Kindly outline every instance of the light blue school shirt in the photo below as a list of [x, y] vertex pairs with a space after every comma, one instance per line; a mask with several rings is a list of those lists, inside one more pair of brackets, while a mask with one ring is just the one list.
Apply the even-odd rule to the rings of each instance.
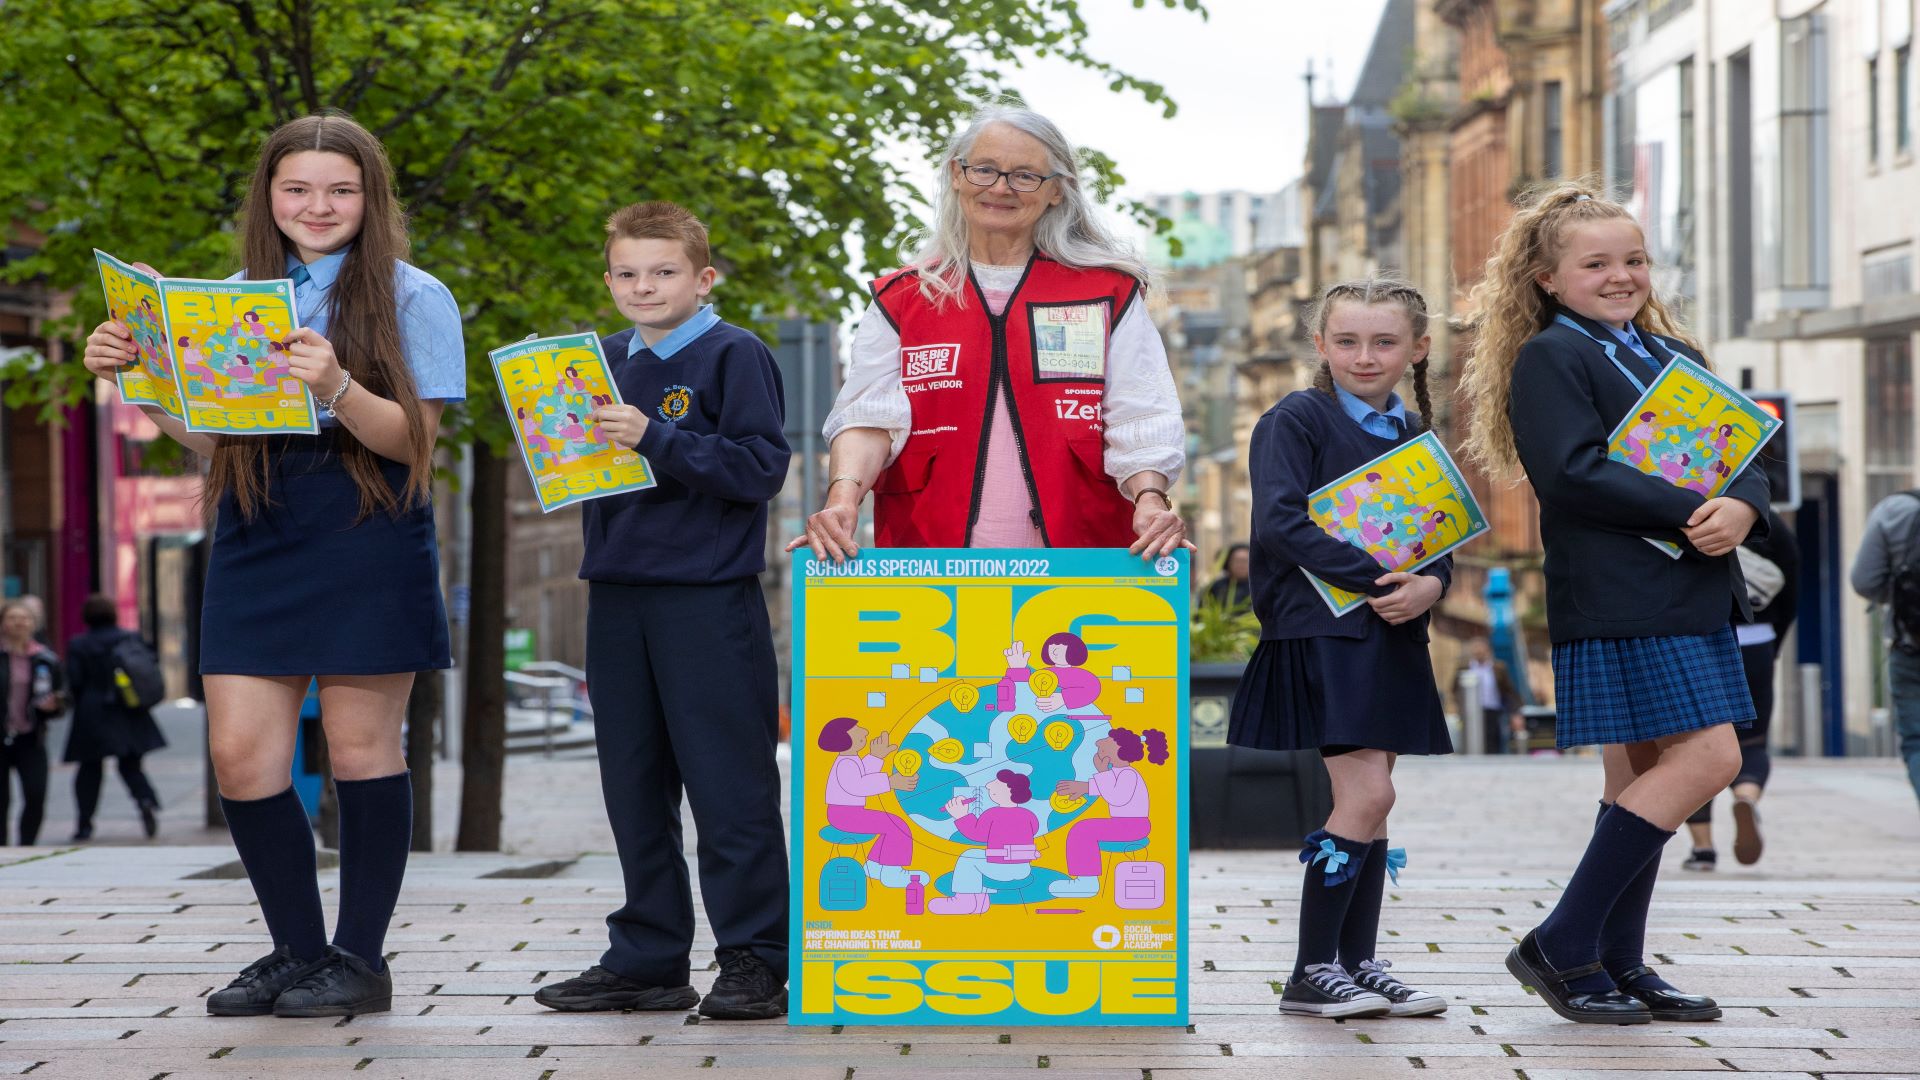
[[1613, 335], [1647, 363], [1657, 373], [1665, 368], [1664, 362], [1653, 356], [1638, 333], [1633, 323], [1629, 322], [1624, 328], [1617, 327], [1607, 324]]
[[1390, 392], [1387, 408], [1384, 412], [1375, 409], [1367, 402], [1336, 384], [1334, 390], [1336, 399], [1343, 411], [1364, 430], [1371, 434], [1384, 439], [1398, 439], [1407, 426], [1408, 418], [1402, 401], [1397, 393]]
[[661, 360], [669, 359], [676, 353], [697, 339], [721, 321], [711, 304], [702, 306], [693, 316], [672, 331], [656, 345], [648, 346], [643, 342], [637, 328], [629, 343], [628, 354], [629, 360], [643, 351], [651, 351]]
[[[420, 400], [452, 402], [466, 399], [466, 370], [462, 321], [458, 307], [449, 289], [432, 275], [401, 260], [396, 263], [395, 292], [404, 357], [414, 377]], [[326, 336], [330, 319], [330, 295], [351, 246], [306, 264], [289, 253], [285, 274], [294, 281], [295, 309], [301, 325]], [[338, 421], [319, 412], [320, 426], [334, 426]], [[244, 270], [229, 280], [245, 278]]]

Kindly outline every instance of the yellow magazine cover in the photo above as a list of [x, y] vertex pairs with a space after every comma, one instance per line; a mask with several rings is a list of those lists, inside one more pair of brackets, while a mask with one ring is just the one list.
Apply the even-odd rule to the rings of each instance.
[[110, 320], [119, 321], [130, 329], [139, 358], [135, 366], [119, 373], [115, 379], [123, 401], [132, 405], [155, 405], [176, 419], [186, 419], [170, 356], [162, 313], [159, 279], [105, 252], [94, 249]]
[[1189, 1019], [1188, 732], [1189, 561], [1185, 551], [1147, 563], [1121, 549], [867, 549], [841, 564], [796, 552], [792, 564], [791, 1023], [809, 1025], [1184, 1026]]
[[236, 435], [253, 434], [318, 433], [318, 411], [307, 385], [291, 373], [286, 353], [288, 337], [298, 328], [291, 281], [280, 279], [261, 281], [160, 278], [159, 283], [167, 339], [185, 407], [185, 423], [189, 431]]
[[601, 405], [622, 403], [596, 334], [586, 333], [531, 339], [488, 353], [520, 450], [544, 512], [607, 495], [644, 490], [657, 486], [649, 464], [637, 451], [608, 442], [589, 415]]
[[[1309, 497], [1309, 516], [1328, 533], [1370, 553], [1386, 571], [1415, 572], [1489, 529], [1488, 522], [1454, 461], [1432, 432], [1427, 432], [1313, 492]], [[1309, 580], [1333, 613], [1339, 617], [1360, 607], [1367, 596], [1332, 586], [1309, 574]]]
[[[1719, 496], [1780, 428], [1782, 421], [1763, 410], [1733, 386], [1684, 356], [1675, 356], [1609, 437], [1608, 458], [1711, 499]], [[1671, 558], [1679, 558], [1680, 548], [1669, 541], [1647, 539]]]

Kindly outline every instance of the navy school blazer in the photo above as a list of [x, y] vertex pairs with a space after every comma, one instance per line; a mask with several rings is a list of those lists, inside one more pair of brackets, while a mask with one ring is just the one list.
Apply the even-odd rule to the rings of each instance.
[[[1540, 503], [1550, 639], [1556, 644], [1580, 639], [1709, 634], [1729, 625], [1736, 611], [1750, 619], [1744, 579], [1734, 554], [1708, 558], [1692, 547], [1679, 530], [1705, 498], [1607, 457], [1607, 439], [1643, 393], [1621, 368], [1651, 384], [1650, 367], [1603, 324], [1560, 308], [1554, 321], [1523, 345], [1512, 372], [1509, 414], [1521, 463]], [[1759, 515], [1749, 536], [1766, 536], [1769, 489], [1762, 470], [1750, 466], [1737, 475], [1724, 494], [1751, 505]], [[1678, 354], [1703, 363], [1701, 356], [1678, 341], [1641, 331], [1642, 340], [1657, 360], [1667, 364]], [[1644, 541], [1648, 536], [1680, 544], [1683, 557], [1674, 560]]]
[[[1405, 431], [1398, 439], [1384, 439], [1366, 432], [1347, 415], [1331, 395], [1315, 389], [1290, 393], [1258, 420], [1248, 449], [1253, 503], [1250, 570], [1254, 608], [1265, 640], [1317, 637], [1365, 638], [1375, 634], [1403, 634], [1425, 643], [1430, 612], [1393, 627], [1365, 606], [1336, 619], [1304, 575], [1309, 571], [1334, 586], [1371, 595], [1385, 595], [1392, 590], [1372, 583], [1389, 571], [1365, 551], [1327, 533], [1308, 516], [1308, 494], [1420, 434], [1417, 430]], [[1450, 554], [1421, 568], [1417, 573], [1439, 579], [1444, 589], [1450, 585], [1453, 561]]]

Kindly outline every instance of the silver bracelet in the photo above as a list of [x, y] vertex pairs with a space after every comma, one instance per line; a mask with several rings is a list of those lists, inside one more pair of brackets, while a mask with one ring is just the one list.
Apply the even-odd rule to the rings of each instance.
[[336, 408], [348, 391], [352, 381], [351, 373], [343, 369], [343, 378], [336, 392], [330, 397], [320, 403], [327, 417], [332, 418], [337, 417]]

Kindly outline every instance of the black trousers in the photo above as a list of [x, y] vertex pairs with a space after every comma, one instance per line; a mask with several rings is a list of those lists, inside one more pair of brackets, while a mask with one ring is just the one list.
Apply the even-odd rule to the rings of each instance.
[[[90, 825], [97, 810], [102, 785], [104, 758], [89, 758], [77, 763], [74, 786], [77, 809], [77, 825], [84, 827]], [[120, 755], [116, 759], [117, 770], [135, 803], [158, 805], [157, 794], [141, 768], [143, 754]]]
[[[1741, 655], [1748, 685], [1757, 716], [1750, 727], [1738, 732], [1742, 763], [1733, 785], [1753, 783], [1764, 789], [1770, 777], [1771, 757], [1768, 746], [1771, 720], [1775, 704], [1774, 667], [1780, 643], [1776, 640], [1741, 647]], [[1690, 823], [1703, 824], [1712, 822], [1712, 804], [1710, 800], [1686, 820]]]
[[47, 752], [41, 735], [37, 733], [24, 736], [16, 736], [0, 745], [0, 847], [8, 842], [12, 774], [17, 774], [20, 782], [22, 801], [18, 832], [18, 843], [25, 847], [35, 844], [42, 824], [46, 799], [49, 767]]
[[625, 904], [608, 917], [610, 944], [601, 965], [618, 974], [650, 984], [678, 987], [688, 983], [695, 918], [680, 817], [683, 790], [694, 814], [701, 893], [721, 959], [747, 949], [783, 977], [787, 971], [788, 911], [787, 849], [779, 802], [777, 674], [768, 615], [757, 578], [697, 586], [628, 586], [592, 581], [589, 594], [587, 669], [602, 785], [625, 883]]

